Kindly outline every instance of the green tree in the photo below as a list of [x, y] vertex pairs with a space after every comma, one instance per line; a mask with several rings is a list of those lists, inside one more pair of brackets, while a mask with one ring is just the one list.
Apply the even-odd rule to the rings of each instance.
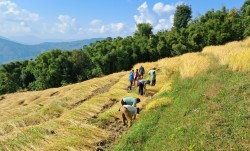
[[241, 8], [241, 17], [242, 17], [241, 19], [243, 22], [244, 31], [243, 36], [246, 37], [250, 36], [250, 25], [249, 27], [250, 23], [250, 0], [245, 0], [245, 1], [242, 7]]
[[40, 90], [54, 87], [58, 87], [64, 84], [64, 85], [68, 83], [68, 84], [73, 82], [70, 76], [70, 74], [72, 71], [72, 64], [69, 59], [70, 54], [72, 53], [68, 51], [63, 52], [59, 49], [55, 49], [48, 52], [46, 52], [38, 56], [35, 60], [32, 67], [31, 66], [33, 75], [34, 73], [35, 81], [29, 84], [29, 88], [33, 90]]
[[139, 23], [141, 24], [137, 24], [137, 30], [134, 35], [138, 37], [143, 37], [149, 39], [152, 34], [153, 34], [152, 29], [153, 29], [152, 25], [151, 25], [148, 23]]
[[6, 64], [1, 65], [0, 70], [0, 94], [7, 93], [11, 93], [23, 88], [23, 85], [24, 81], [22, 81], [21, 76], [20, 76], [22, 72], [23, 68], [25, 68], [27, 61], [15, 61], [17, 62], [13, 62]]
[[182, 28], [186, 28], [188, 24], [189, 21], [191, 20], [192, 16], [191, 17], [192, 12], [191, 7], [184, 4], [180, 4], [182, 5], [178, 5], [175, 12], [174, 17], [174, 27], [178, 28], [178, 29]]

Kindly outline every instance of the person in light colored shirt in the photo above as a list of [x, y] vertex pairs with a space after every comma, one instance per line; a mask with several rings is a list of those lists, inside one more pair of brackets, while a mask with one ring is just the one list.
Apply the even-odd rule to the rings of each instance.
[[140, 110], [140, 109], [130, 105], [123, 105], [120, 110], [120, 111], [122, 115], [123, 124], [126, 125], [126, 121], [128, 121], [128, 126], [131, 127], [132, 125], [132, 121], [136, 119], [136, 114], [139, 114]]
[[136, 104], [140, 102], [140, 99], [138, 98], [128, 97], [126, 97], [122, 99], [121, 102], [122, 105], [131, 105], [135, 107], [136, 107]]
[[151, 74], [151, 86], [155, 86], [156, 82], [156, 68], [155, 67], [151, 69], [148, 73], [150, 76]]
[[146, 84], [150, 84], [150, 80], [148, 80], [142, 79], [144, 80], [139, 80], [138, 82], [139, 90], [139, 94], [142, 95], [143, 95], [145, 90], [146, 90]]

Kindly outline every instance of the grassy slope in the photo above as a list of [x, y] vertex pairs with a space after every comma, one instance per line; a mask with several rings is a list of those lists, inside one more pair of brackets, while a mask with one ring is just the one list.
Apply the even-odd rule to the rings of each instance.
[[173, 100], [171, 104], [165, 105], [148, 111], [143, 114], [143, 117], [123, 139], [120, 143], [114, 150], [222, 150], [250, 150], [250, 133], [249, 129], [250, 122], [249, 118], [250, 94], [250, 78], [249, 73], [241, 73], [229, 71], [224, 67], [222, 67], [193, 78], [181, 79], [179, 76], [174, 79], [171, 92], [161, 92], [157, 98], [170, 98]]
[[[146, 107], [148, 111], [143, 113], [142, 117], [126, 135], [110, 150], [150, 150], [240, 150], [250, 150], [250, 111], [250, 49], [250, 41], [249, 39], [242, 43], [237, 42], [217, 47], [212, 46], [205, 49], [201, 55], [213, 54], [217, 59], [210, 58], [210, 63], [206, 66], [202, 65], [205, 61], [194, 56], [183, 57], [176, 61], [185, 60], [179, 66], [178, 71], [172, 77], [172, 88], [167, 90], [160, 91], [151, 101]], [[203, 72], [194, 72], [193, 69], [198, 70]], [[188, 61], [183, 58], [193, 59]], [[198, 69], [201, 65], [205, 68]], [[193, 76], [193, 73], [198, 73], [198, 75]], [[195, 60], [200, 63], [195, 63]]]
[[[142, 114], [138, 116], [137, 120], [133, 126], [124, 136], [113, 149], [118, 150], [189, 150], [219, 149], [220, 150], [233, 148], [237, 150], [249, 148], [250, 141], [249, 126], [249, 99], [250, 43], [250, 39], [240, 42], [236, 42], [230, 43], [224, 46], [215, 47], [213, 46], [205, 48], [202, 53], [190, 53], [178, 57], [162, 59], [156, 62], [148, 62], [142, 64], [148, 72], [154, 65], [157, 69], [157, 83], [155, 87], [147, 87], [146, 96], [138, 96], [136, 87], [132, 92], [128, 92], [126, 88], [128, 84], [128, 72], [121, 72], [64, 87], [39, 91], [8, 94], [0, 96], [0, 150], [96, 150], [96, 148], [106, 148], [105, 143], [117, 139], [129, 129], [122, 126], [118, 109], [120, 106], [119, 99], [128, 96], [139, 97], [142, 99], [138, 106], [143, 108]], [[133, 69], [139, 68], [140, 64], [136, 64]], [[146, 76], [147, 80], [151, 77]]]

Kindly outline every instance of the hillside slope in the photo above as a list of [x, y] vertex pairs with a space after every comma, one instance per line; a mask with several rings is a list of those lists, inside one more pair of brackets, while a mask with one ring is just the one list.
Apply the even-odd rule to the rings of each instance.
[[[154, 65], [157, 69], [157, 82], [155, 87], [148, 86], [145, 96], [139, 96], [135, 87], [131, 92], [127, 91], [129, 71], [112, 74], [104, 77], [92, 79], [87, 81], [59, 88], [50, 89], [42, 91], [38, 91], [7, 94], [0, 96], [0, 150], [101, 150], [110, 147], [115, 150], [195, 150], [203, 149], [208, 146], [211, 149], [222, 149], [225, 147], [231, 149], [249, 149], [250, 139], [249, 128], [250, 79], [249, 75], [250, 69], [250, 38], [243, 41], [230, 43], [223, 46], [216, 46], [206, 47], [202, 53], [191, 53], [173, 58], [167, 58], [154, 62], [138, 64], [133, 67], [136, 69], [142, 64], [148, 72]], [[131, 129], [123, 126], [121, 122], [118, 110], [120, 106], [120, 99], [127, 96], [140, 97], [142, 101], [139, 103], [139, 107], [143, 108], [142, 114], [138, 116], [137, 120]], [[145, 78], [149, 79], [148, 74]]]
[[90, 45], [88, 44], [98, 41], [96, 40], [100, 40], [103, 38], [96, 38], [83, 40], [68, 42], [49, 42], [33, 45], [28, 45], [22, 44], [5, 39], [0, 37], [0, 64], [5, 63], [12, 62], [10, 61], [27, 60], [33, 58], [43, 52], [49, 51], [49, 50], [53, 49], [70, 50], [79, 49], [83, 46], [86, 45]]
[[146, 150], [150, 151], [155, 150], [244, 150], [250, 150], [250, 122], [249, 118], [250, 104], [250, 40], [249, 38], [243, 42], [232, 42], [222, 46], [214, 46], [206, 47], [202, 53], [196, 53], [188, 54], [172, 59], [158, 61], [158, 68], [168, 74], [171, 74], [172, 80], [171, 89], [168, 85], [163, 87], [145, 107], [147, 111], [141, 116], [141, 120], [134, 125], [133, 130], [129, 131], [113, 149], [118, 151], [125, 150]]

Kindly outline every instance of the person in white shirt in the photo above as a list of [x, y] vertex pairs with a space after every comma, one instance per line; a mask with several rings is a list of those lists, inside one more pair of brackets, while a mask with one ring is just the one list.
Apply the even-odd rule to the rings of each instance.
[[133, 107], [135, 106], [127, 105], [123, 105], [120, 109], [119, 111], [123, 114], [122, 115], [123, 124], [126, 125], [126, 121], [128, 121], [128, 126], [131, 127], [132, 125], [132, 121], [136, 119], [136, 114], [139, 114], [139, 110], [140, 112], [139, 108]]

